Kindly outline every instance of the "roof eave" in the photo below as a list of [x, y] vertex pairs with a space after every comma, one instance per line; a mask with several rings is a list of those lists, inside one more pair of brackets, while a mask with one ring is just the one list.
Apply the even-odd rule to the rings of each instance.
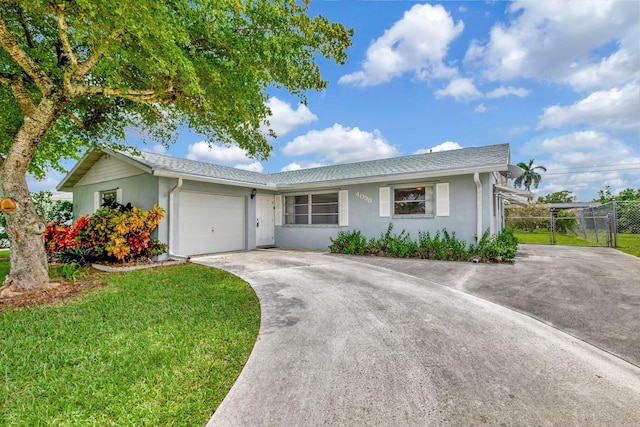
[[61, 191], [72, 191], [76, 183], [79, 182], [86, 173], [100, 158], [102, 154], [106, 154], [118, 158], [118, 159], [147, 173], [152, 173], [152, 168], [126, 155], [107, 148], [102, 148], [98, 150], [93, 149], [87, 152], [61, 181], [56, 187], [56, 190]]
[[203, 182], [234, 186], [247, 188], [251, 188], [271, 190], [276, 190], [275, 185], [274, 184], [264, 183], [249, 182], [226, 179], [221, 178], [207, 177], [193, 174], [181, 173], [158, 169], [154, 169], [151, 175], [167, 178], [180, 178], [192, 181]]
[[399, 181], [405, 181], [431, 179], [452, 176], [467, 175], [475, 173], [483, 173], [498, 172], [507, 167], [503, 164], [482, 167], [462, 168], [446, 170], [440, 170], [428, 172], [392, 174], [367, 177], [359, 177], [346, 179], [330, 180], [314, 182], [306, 182], [291, 184], [276, 184], [278, 190], [291, 190], [326, 187], [333, 187], [345, 185], [352, 185]]

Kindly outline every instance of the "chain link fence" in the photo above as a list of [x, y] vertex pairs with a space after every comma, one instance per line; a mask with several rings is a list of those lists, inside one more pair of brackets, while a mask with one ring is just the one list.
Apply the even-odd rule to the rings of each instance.
[[598, 243], [606, 241], [606, 246], [615, 247], [621, 246], [626, 247], [633, 246], [631, 247], [640, 246], [640, 201], [614, 201], [591, 208], [587, 208], [575, 211], [578, 222], [576, 229], [576, 234], [580, 237], [588, 241]]
[[640, 248], [640, 201], [613, 201], [599, 206], [558, 212], [547, 216], [507, 216], [505, 220], [505, 227], [514, 231], [519, 239], [524, 243], [561, 244], [616, 247], [627, 248]]

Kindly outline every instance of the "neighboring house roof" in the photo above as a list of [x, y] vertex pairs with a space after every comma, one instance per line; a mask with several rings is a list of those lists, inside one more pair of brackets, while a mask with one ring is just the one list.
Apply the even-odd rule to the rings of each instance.
[[561, 211], [559, 210], [577, 209], [592, 208], [600, 205], [602, 203], [596, 202], [570, 202], [566, 203], [547, 203], [545, 204], [548, 208], [554, 212]]
[[[487, 146], [469, 148], [344, 164], [320, 167], [268, 174], [254, 172], [208, 163], [179, 158], [167, 155], [148, 152], [141, 152], [139, 156], [107, 149], [102, 149], [105, 153], [119, 158], [128, 163], [156, 176], [173, 177], [235, 185], [276, 189], [291, 189], [299, 187], [334, 185], [342, 183], [377, 182], [393, 179], [414, 179], [465, 174], [477, 172], [502, 172], [506, 174], [514, 172], [514, 166], [510, 165], [510, 156], [509, 143]], [[58, 186], [58, 190], [69, 191], [100, 158], [102, 151], [92, 151], [85, 156], [67, 175]]]

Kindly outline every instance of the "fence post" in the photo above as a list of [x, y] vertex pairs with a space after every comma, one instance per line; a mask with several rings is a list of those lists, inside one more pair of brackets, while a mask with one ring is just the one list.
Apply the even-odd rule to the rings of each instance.
[[617, 248], [618, 227], [617, 218], [618, 218], [617, 213], [617, 202], [613, 200], [612, 208], [613, 206], [613, 219], [612, 217], [613, 222], [612, 226], [613, 230], [613, 248]]
[[556, 244], [555, 233], [555, 218], [553, 213], [551, 213], [549, 220], [550, 220], [549, 224], [550, 240], [551, 245], [555, 245]]
[[608, 247], [614, 247], [613, 238], [613, 234], [612, 217], [611, 213], [607, 213], [607, 221], [609, 230], [608, 231]]

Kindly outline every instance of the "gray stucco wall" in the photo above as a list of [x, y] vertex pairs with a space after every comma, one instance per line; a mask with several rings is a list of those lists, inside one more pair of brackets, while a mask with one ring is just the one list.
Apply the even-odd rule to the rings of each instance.
[[[275, 246], [282, 247], [326, 250], [330, 244], [330, 238], [337, 236], [339, 231], [359, 230], [368, 238], [377, 237], [386, 231], [389, 224], [394, 223], [394, 232], [398, 233], [404, 229], [415, 239], [420, 231], [428, 231], [432, 234], [444, 228], [471, 243], [476, 242], [476, 186], [472, 174], [425, 181], [407, 181], [400, 183], [378, 183], [314, 189], [313, 192], [348, 190], [349, 207], [348, 211], [349, 225], [344, 227], [325, 225], [284, 225], [275, 227]], [[144, 209], [151, 209], [156, 202], [165, 210], [165, 217], [161, 222], [155, 234], [161, 241], [174, 245], [172, 250], [180, 252], [175, 246], [180, 232], [175, 217], [173, 230], [170, 229], [169, 216], [177, 214], [182, 191], [244, 196], [245, 250], [256, 249], [256, 199], [250, 199], [251, 188], [184, 180], [181, 188], [174, 193], [173, 206], [170, 206], [169, 193], [178, 185], [178, 178], [161, 178], [147, 174], [136, 176], [77, 187], [74, 190], [74, 215], [76, 219], [83, 214], [91, 214], [94, 209], [94, 192], [121, 188], [122, 192], [122, 201]], [[449, 182], [449, 216], [430, 215], [419, 217], [396, 216], [380, 217], [379, 204], [379, 187], [390, 187], [399, 186], [428, 185]], [[482, 185], [482, 231], [489, 229], [493, 234], [500, 231], [500, 204], [493, 197], [493, 186], [495, 179], [491, 173], [480, 174]], [[294, 194], [308, 194], [307, 190], [277, 193], [284, 196]], [[263, 194], [276, 194], [269, 191], [259, 190]], [[434, 205], [437, 198], [434, 194]]]
[[100, 191], [105, 191], [119, 188], [122, 189], [122, 204], [130, 203], [135, 206], [146, 210], [151, 209], [158, 200], [159, 189], [158, 188], [158, 178], [148, 174], [144, 174], [136, 176], [82, 186], [75, 187], [73, 191], [73, 201], [74, 219], [78, 218], [82, 215], [94, 213], [94, 193]]
[[[328, 189], [326, 190], [348, 190], [349, 208], [349, 225], [345, 227], [320, 225], [290, 225], [276, 226], [275, 234], [276, 246], [281, 247], [316, 249], [327, 249], [330, 244], [330, 238], [337, 236], [339, 231], [359, 230], [368, 238], [377, 237], [386, 231], [390, 223], [394, 224], [394, 232], [399, 233], [404, 229], [416, 240], [420, 231], [429, 231], [432, 235], [439, 230], [445, 229], [450, 232], [455, 232], [457, 237], [462, 238], [471, 243], [475, 243], [477, 203], [476, 185], [472, 174], [442, 178], [437, 180], [355, 185]], [[379, 187], [405, 186], [404, 184], [426, 185], [449, 182], [450, 216], [430, 216], [416, 217], [394, 216], [392, 211], [391, 217], [380, 217], [379, 206]], [[483, 207], [482, 230], [491, 229], [493, 212], [492, 203], [493, 191], [491, 174], [481, 174]], [[280, 193], [284, 194], [300, 194], [305, 192]]]

